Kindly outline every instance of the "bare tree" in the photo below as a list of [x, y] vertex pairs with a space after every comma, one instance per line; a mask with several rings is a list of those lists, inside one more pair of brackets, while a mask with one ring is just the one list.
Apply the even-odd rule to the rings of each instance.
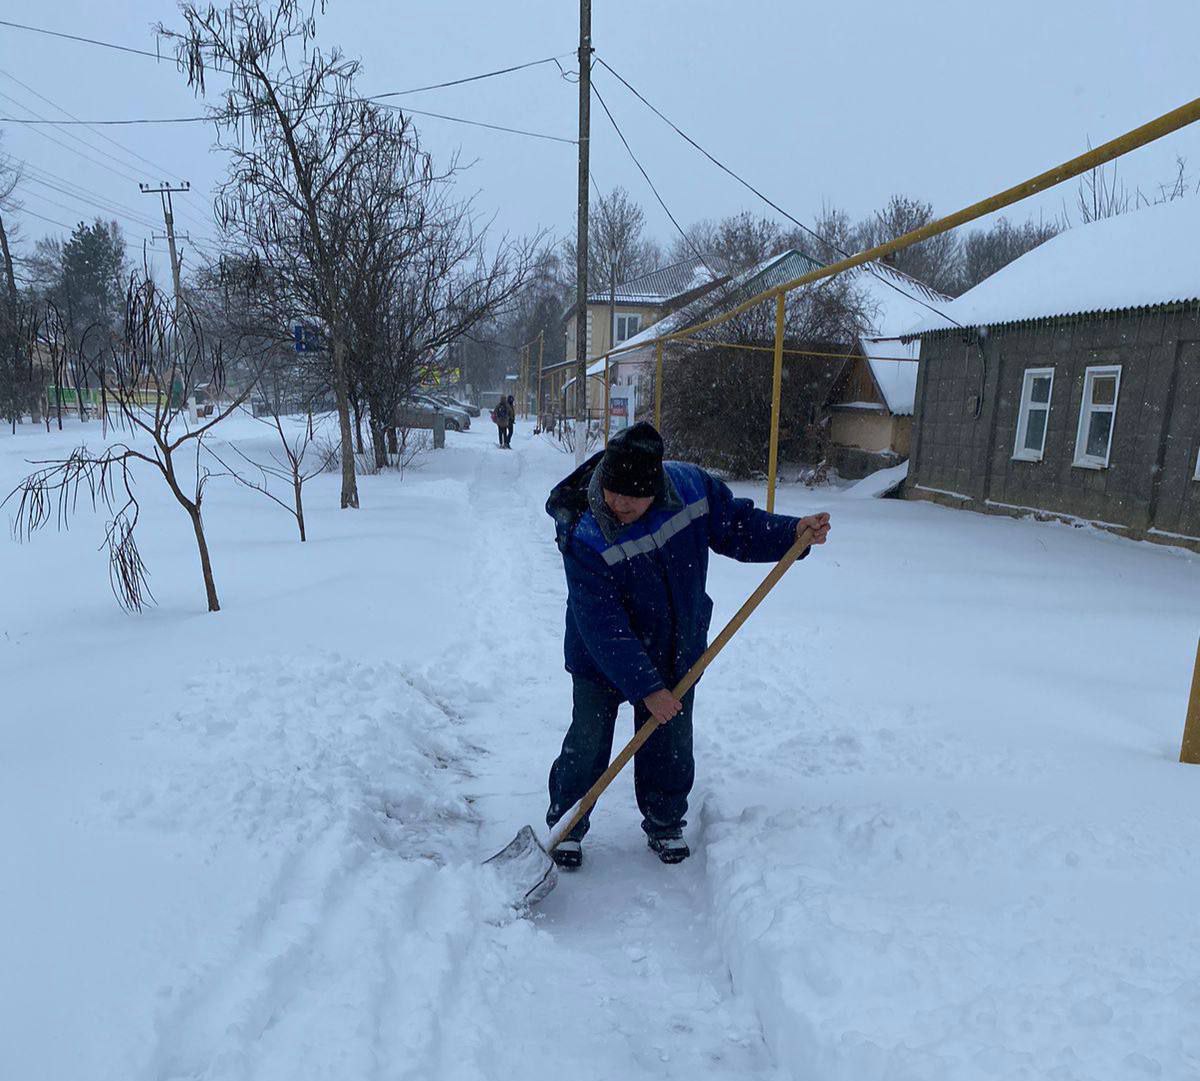
[[0, 308], [0, 318], [11, 318], [11, 313], [15, 312], [18, 300], [18, 292], [8, 230], [5, 223], [5, 215], [20, 208], [14, 196], [22, 177], [20, 167], [0, 149], [0, 255], [2, 259], [3, 281], [3, 304]]
[[[308, 480], [328, 470], [339, 451], [337, 443], [320, 443], [316, 437], [317, 428], [310, 413], [290, 435], [285, 428], [285, 419], [278, 411], [270, 410], [268, 417], [257, 418], [272, 427], [278, 436], [281, 453], [271, 452], [269, 463], [249, 456], [233, 442], [226, 445], [241, 461], [241, 467], [218, 454], [211, 445], [207, 447], [209, 453], [236, 482], [265, 496], [290, 514], [295, 519], [301, 543], [307, 540], [302, 488]], [[277, 496], [270, 483], [271, 479], [284, 482], [290, 487], [290, 501]], [[247, 473], [247, 467], [254, 473]]]
[[1088, 171], [1080, 177], [1076, 194], [1076, 210], [1084, 224], [1124, 214], [1134, 206], [1135, 196], [1118, 176], [1117, 163], [1113, 162], [1110, 167], [1102, 165]]
[[134, 282], [129, 288], [123, 334], [96, 374], [106, 398], [118, 411], [118, 424], [129, 434], [129, 441], [119, 441], [95, 450], [82, 445], [66, 459], [34, 462], [41, 467], [24, 479], [4, 501], [17, 500], [12, 531], [25, 539], [54, 520], [61, 529], [71, 525], [81, 494], [111, 513], [105, 536], [112, 588], [119, 602], [130, 611], [139, 611], [150, 598], [146, 569], [134, 538], [141, 511], [134, 484], [135, 476], [157, 473], [189, 518], [197, 546], [209, 611], [220, 609], [202, 517], [203, 492], [211, 475], [203, 463], [204, 439], [213, 428], [238, 409], [250, 392], [250, 385], [196, 427], [188, 423], [187, 401], [200, 381], [220, 385], [225, 377], [222, 346], [207, 344], [198, 321], [186, 305], [178, 312], [173, 299], [160, 292], [151, 281]]
[[1197, 191], [1200, 186], [1188, 176], [1186, 158], [1176, 155], [1176, 172], [1168, 181], [1160, 184], [1153, 198], [1147, 198], [1138, 191], [1142, 203], [1157, 205], [1177, 200]]
[[394, 433], [396, 409], [444, 364], [445, 347], [509, 308], [536, 268], [541, 237], [515, 241], [501, 237], [489, 253], [486, 227], [478, 224], [469, 202], [455, 202], [450, 191], [457, 164], [437, 173], [405, 127], [399, 127], [381, 146], [373, 167], [361, 172], [356, 225], [347, 246], [358, 272], [349, 303], [349, 323], [355, 381], [360, 389], [369, 422], [376, 467], [384, 468], [390, 455], [401, 452]]
[[[767, 461], [772, 393], [772, 349], [774, 338], [774, 303], [761, 304], [697, 335], [703, 344], [669, 347], [665, 354], [663, 400], [664, 435], [670, 454], [742, 477], [760, 473]], [[785, 349], [817, 353], [846, 354], [869, 323], [868, 298], [855, 284], [853, 275], [842, 275], [789, 293], [785, 309]], [[785, 452], [806, 462], [820, 462], [829, 442], [828, 396], [846, 361], [833, 357], [785, 355], [782, 389], [783, 417], [780, 445]], [[705, 297], [688, 310], [687, 323], [696, 323], [728, 307], [737, 297], [722, 291], [723, 295]]]
[[29, 357], [24, 353], [36, 337], [22, 331], [23, 312], [17, 285], [8, 229], [5, 220], [7, 214], [20, 207], [14, 196], [21, 177], [20, 170], [7, 155], [0, 152], [0, 255], [3, 280], [0, 292], [0, 413], [15, 426], [26, 405], [28, 395], [27, 376]]
[[988, 227], [971, 231], [962, 242], [961, 251], [962, 263], [958, 285], [961, 290], [969, 289], [1011, 262], [1058, 234], [1062, 230], [1058, 222], [1043, 220], [1030, 220], [1015, 226], [1004, 217], [1000, 217]]
[[819, 239], [813, 239], [813, 257], [822, 262], [829, 263], [840, 261], [849, 253], [858, 251], [861, 237], [859, 230], [845, 211], [824, 201], [813, 223], [812, 229]]
[[693, 259], [698, 251], [714, 262], [713, 269], [735, 273], [749, 269], [797, 244], [794, 236], [788, 233], [773, 219], [744, 212], [715, 221], [705, 220], [695, 223], [686, 230], [686, 237], [676, 239], [671, 246], [671, 260]]
[[[644, 235], [644, 212], [622, 187], [616, 187], [606, 195], [601, 195], [589, 218], [588, 279], [609, 286], [615, 273], [618, 283], [649, 272], [661, 265], [664, 257], [658, 244]], [[564, 284], [571, 289], [574, 285], [575, 255], [575, 240], [569, 239], [562, 244], [562, 265], [565, 271]]]
[[1175, 201], [1197, 191], [1197, 186], [1187, 174], [1186, 158], [1176, 156], [1175, 173], [1148, 196], [1140, 187], [1131, 192], [1117, 174], [1117, 165], [1114, 161], [1110, 167], [1100, 166], [1084, 174], [1080, 179], [1076, 194], [1076, 211], [1084, 224], [1117, 216], [1139, 208]]
[[[952, 233], [945, 233], [909, 247], [888, 257], [883, 261], [939, 291], [951, 295], [957, 292], [960, 254], [958, 238]], [[857, 242], [852, 250], [864, 250], [889, 241], [927, 224], [934, 219], [932, 204], [904, 195], [893, 195], [883, 209], [861, 222], [858, 228]]]
[[229, 87], [210, 111], [230, 160], [229, 176], [218, 197], [218, 216], [235, 249], [254, 254], [295, 297], [298, 313], [320, 319], [329, 338], [332, 382], [341, 432], [342, 508], [359, 506], [351, 434], [346, 300], [351, 272], [344, 245], [355, 213], [356, 174], [368, 165], [375, 153], [380, 112], [352, 93], [359, 65], [335, 49], [316, 48], [314, 6], [298, 0], [234, 0], [223, 8], [187, 2], [180, 5], [185, 27], [180, 33], [159, 25], [159, 34], [175, 42], [179, 63], [193, 89], [202, 96], [208, 71], [217, 68], [232, 74]]

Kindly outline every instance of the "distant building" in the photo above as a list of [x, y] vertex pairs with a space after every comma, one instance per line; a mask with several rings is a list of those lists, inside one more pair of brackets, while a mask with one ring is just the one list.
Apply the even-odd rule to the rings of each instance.
[[[684, 260], [660, 268], [618, 285], [613, 292], [600, 288], [589, 292], [586, 319], [586, 352], [589, 359], [602, 356], [615, 346], [622, 344], [664, 316], [681, 308], [729, 279], [723, 263], [714, 256]], [[565, 386], [569, 397], [573, 394], [574, 359], [576, 355], [576, 305], [572, 304], [563, 315], [566, 328], [566, 362], [551, 373], [551, 387], [544, 386], [544, 396], [557, 392], [559, 404]], [[603, 405], [603, 382], [589, 374], [588, 401], [591, 410], [601, 410]], [[574, 413], [573, 403], [566, 408]]]
[[[679, 305], [663, 317], [620, 343], [626, 351], [610, 359], [609, 378], [612, 386], [633, 387], [638, 417], [647, 417], [653, 414], [652, 387], [656, 356], [655, 339], [683, 327], [684, 305]], [[690, 318], [711, 318], [734, 307], [743, 300], [818, 268], [820, 264], [801, 252], [790, 248], [737, 275], [713, 282], [708, 289], [688, 298], [686, 304], [690, 305], [720, 285], [720, 303], [698, 313], [689, 307]], [[589, 381], [597, 382], [603, 394], [604, 358], [601, 352], [600, 358], [588, 368]]]
[[854, 272], [854, 288], [866, 302], [869, 332], [849, 348], [860, 357], [847, 363], [834, 386], [828, 403], [832, 414], [830, 462], [843, 477], [858, 478], [878, 469], [898, 464], [909, 456], [913, 410], [918, 374], [919, 341], [902, 341], [901, 334], [946, 308], [953, 299], [884, 263], [872, 263]]
[[1135, 536], [1200, 547], [1200, 198], [1185, 199], [1068, 230], [1003, 268], [949, 305], [943, 318], [929, 318], [920, 330], [920, 363], [908, 495], [966, 509], [1078, 519]]
[[[831, 463], [844, 477], [860, 477], [876, 469], [896, 464], [908, 456], [919, 344], [899, 337], [920, 319], [943, 309], [953, 299], [885, 264], [873, 264], [852, 272], [855, 291], [864, 304], [870, 337], [822, 346], [828, 357], [791, 358], [792, 363], [818, 364], [827, 370], [832, 389], [825, 405], [824, 421], [830, 425]], [[683, 327], [683, 311], [675, 311], [623, 343], [626, 350], [610, 360], [609, 375], [614, 386], [634, 385], [639, 416], [653, 415], [651, 388], [656, 357], [655, 339]], [[731, 279], [720, 292], [721, 303], [706, 311], [688, 310], [691, 318], [711, 318], [751, 297], [819, 269], [822, 264], [801, 251], [789, 248]], [[589, 379], [603, 380], [604, 358], [589, 367]]]

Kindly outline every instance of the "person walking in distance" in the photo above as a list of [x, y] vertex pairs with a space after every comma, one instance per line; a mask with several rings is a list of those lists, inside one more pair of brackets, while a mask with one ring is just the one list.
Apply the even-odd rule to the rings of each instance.
[[502, 396], [493, 410], [491, 416], [498, 429], [498, 439], [500, 447], [504, 448], [508, 446], [508, 439], [510, 431], [511, 408], [507, 399]]
[[[682, 833], [694, 773], [692, 726], [694, 688], [677, 701], [669, 691], [705, 651], [713, 604], [705, 592], [709, 550], [743, 562], [773, 562], [781, 558], [807, 528], [815, 544], [825, 544], [831, 526], [828, 513], [799, 518], [765, 513], [747, 499], [735, 498], [725, 482], [693, 464], [663, 460], [663, 441], [652, 425], [642, 421], [612, 437], [608, 445], [553, 488], [545, 508], [554, 521], [568, 586], [564, 651], [573, 686], [572, 720], [549, 776], [548, 824], [552, 827], [574, 807], [609, 764], [617, 710], [624, 700], [633, 704], [636, 728], [652, 717], [663, 723], [636, 753], [634, 785], [647, 843], [664, 863], [679, 863], [691, 853]], [[590, 817], [585, 816], [551, 854], [561, 868], [579, 867]]]
[[514, 397], [510, 394], [507, 398], [508, 412], [508, 422], [505, 437], [505, 446], [511, 448], [511, 439], [514, 431], [516, 410]]

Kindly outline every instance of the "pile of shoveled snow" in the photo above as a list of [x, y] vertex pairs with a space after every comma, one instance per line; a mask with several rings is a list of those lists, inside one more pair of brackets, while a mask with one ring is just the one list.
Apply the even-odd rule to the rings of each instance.
[[473, 823], [475, 815], [459, 790], [467, 758], [478, 751], [466, 743], [457, 714], [424, 680], [393, 664], [350, 661], [333, 656], [302, 660], [282, 657], [224, 666], [193, 679], [183, 692], [188, 704], [138, 737], [160, 768], [143, 789], [123, 799], [121, 814], [169, 830], [201, 830], [216, 840], [229, 834], [260, 843], [307, 844], [324, 831], [336, 827], [358, 844], [381, 846], [408, 856], [438, 854], [428, 843], [429, 830], [454, 822]]
[[[848, 802], [772, 815], [757, 807], [727, 821], [710, 812], [708, 864], [724, 949], [738, 989], [752, 996], [778, 1063], [804, 1064], [804, 1074], [830, 1081], [881, 1081], [896, 1076], [951, 1081], [990, 1078], [1184, 1078], [1200, 1063], [1194, 1029], [1183, 1022], [1200, 1008], [1200, 953], [1190, 938], [1182, 906], [1191, 874], [1172, 864], [1167, 836], [1158, 850], [1138, 851], [1135, 830], [1048, 822], [1032, 814], [961, 814], [946, 806], [906, 807]], [[1131, 862], [1137, 865], [1137, 882], [1120, 871]]]
[[909, 462], [906, 460], [900, 464], [876, 471], [850, 485], [842, 491], [841, 495], [846, 498], [880, 498], [895, 493], [908, 476]]
[[425, 682], [395, 665], [330, 658], [274, 658], [219, 667], [192, 681], [184, 708], [164, 718], [139, 739], [153, 773], [113, 801], [114, 824], [127, 834], [160, 835], [179, 844], [197, 884], [185, 970], [161, 991], [143, 1069], [152, 1077], [372, 1077], [384, 1063], [411, 1065], [442, 1056], [440, 1016], [479, 927], [510, 921], [513, 914], [474, 863], [477, 816], [462, 791], [471, 748], [456, 714]]

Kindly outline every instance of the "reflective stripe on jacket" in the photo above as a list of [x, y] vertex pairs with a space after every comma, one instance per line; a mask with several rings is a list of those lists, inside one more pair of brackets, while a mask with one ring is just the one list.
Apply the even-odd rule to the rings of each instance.
[[616, 688], [628, 701], [639, 701], [654, 691], [674, 684], [705, 651], [713, 604], [705, 591], [709, 549], [744, 562], [772, 562], [782, 557], [795, 540], [797, 519], [756, 510], [751, 500], [735, 498], [725, 483], [695, 465], [670, 461], [664, 464], [664, 490], [641, 519], [607, 536], [586, 498], [587, 485], [600, 458], [599, 453], [553, 489], [546, 510], [554, 517], [569, 587], [564, 648], [567, 671]]

